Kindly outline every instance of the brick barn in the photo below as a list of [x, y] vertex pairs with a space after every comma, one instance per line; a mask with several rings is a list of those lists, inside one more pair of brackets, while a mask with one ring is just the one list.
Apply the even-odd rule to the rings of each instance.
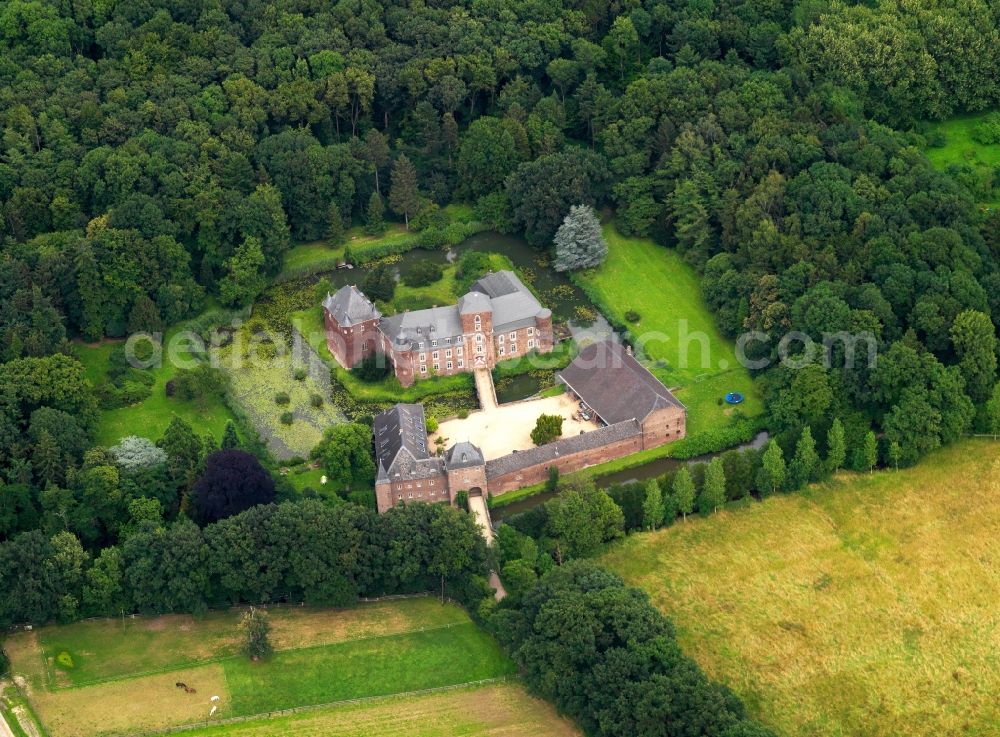
[[480, 448], [466, 441], [455, 444], [438, 457], [429, 450], [425, 415], [421, 404], [398, 404], [374, 418], [373, 433], [377, 464], [376, 497], [380, 514], [398, 504], [415, 501], [452, 503], [459, 491], [496, 496], [545, 480], [552, 465], [565, 474], [680, 439], [686, 432], [686, 407], [618, 342], [610, 340], [585, 346], [571, 364], [557, 374], [557, 379], [602, 422], [602, 428], [558, 439], [550, 443], [486, 460]]

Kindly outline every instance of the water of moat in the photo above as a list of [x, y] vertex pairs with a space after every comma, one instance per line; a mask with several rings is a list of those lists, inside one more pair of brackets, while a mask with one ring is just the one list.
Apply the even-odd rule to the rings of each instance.
[[[547, 307], [552, 309], [555, 323], [570, 324], [574, 330], [595, 330], [607, 332], [611, 329], [583, 292], [564, 275], [549, 267], [543, 253], [533, 248], [521, 238], [484, 231], [447, 250], [433, 250], [415, 249], [400, 255], [393, 265], [398, 280], [408, 274], [415, 264], [430, 261], [446, 265], [455, 262], [464, 251], [499, 253], [509, 258], [527, 282], [536, 292]], [[363, 265], [352, 269], [339, 269], [325, 276], [334, 290], [348, 284], [358, 284], [363, 280], [367, 270]]]
[[[583, 292], [564, 275], [551, 268], [546, 262], [543, 254], [518, 237], [484, 231], [447, 250], [416, 249], [403, 254], [392, 264], [399, 280], [416, 264], [430, 260], [446, 265], [454, 262], [465, 250], [500, 253], [508, 257], [521, 274], [551, 310], [557, 325], [565, 325], [571, 334], [578, 338], [590, 334], [605, 336], [612, 333], [612, 329]], [[599, 487], [606, 488], [612, 485], [655, 478], [686, 463], [705, 462], [714, 456], [706, 455], [689, 461], [661, 458], [631, 469], [601, 476], [596, 479]], [[504, 403], [528, 398], [547, 386], [543, 378], [529, 373], [505, 379], [498, 391], [498, 401]], [[538, 505], [552, 496], [548, 493], [540, 493], [495, 509], [492, 515], [495, 521]], [[339, 269], [322, 277], [328, 279], [332, 291], [348, 284], [359, 284], [364, 278], [367, 268], [360, 266], [353, 269]], [[767, 433], [762, 433], [740, 448], [760, 448], [767, 442]]]
[[[668, 472], [689, 464], [705, 463], [726, 451], [702, 455], [688, 460], [681, 460], [670, 458], [660, 458], [627, 470], [597, 476], [594, 481], [599, 488], [606, 489], [615, 485], [646, 481], [652, 478], [657, 478]], [[554, 492], [541, 492], [498, 507], [491, 510], [491, 520], [496, 523], [505, 518], [538, 506], [554, 496]], [[749, 442], [734, 448], [735, 450], [756, 449], [764, 448], [770, 438], [767, 432], [760, 432]]]

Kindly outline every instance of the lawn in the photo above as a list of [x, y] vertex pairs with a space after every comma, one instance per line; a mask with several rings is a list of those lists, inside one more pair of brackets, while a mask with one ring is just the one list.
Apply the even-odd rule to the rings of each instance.
[[[597, 269], [580, 273], [576, 278], [601, 309], [617, 322], [628, 325], [635, 338], [643, 344], [651, 370], [688, 406], [688, 433], [693, 434], [728, 421], [734, 410], [721, 402], [726, 393], [738, 390], [748, 398], [739, 409], [748, 416], [759, 414], [763, 409], [760, 397], [747, 370], [738, 365], [733, 344], [723, 337], [703, 299], [697, 274], [675, 251], [658, 245], [647, 239], [624, 237], [609, 223], [603, 229], [610, 249], [607, 261]], [[628, 324], [625, 315], [630, 311], [638, 312], [640, 320]]]
[[187, 733], [193, 737], [271, 737], [278, 734], [306, 737], [539, 737], [574, 737], [580, 733], [571, 722], [559, 716], [550, 705], [527, 694], [521, 686], [514, 684], [496, 684], [420, 695], [373, 700], [272, 719], [201, 729]]
[[[186, 421], [200, 434], [210, 433], [220, 440], [227, 421], [232, 419], [232, 414], [221, 398], [212, 398], [200, 403], [166, 396], [166, 383], [177, 375], [178, 367], [168, 360], [165, 350], [162, 366], [150, 369], [155, 378], [150, 396], [135, 405], [101, 411], [94, 439], [99, 445], [111, 446], [124, 436], [137, 435], [156, 440], [161, 436], [175, 415]], [[85, 367], [88, 379], [95, 385], [103, 381], [107, 370], [109, 355], [120, 342], [107, 340], [96, 344], [75, 343], [74, 350]], [[164, 338], [165, 347], [180, 331], [179, 327], [166, 332]]]
[[[88, 737], [164, 728], [200, 721], [208, 716], [211, 696], [218, 696], [219, 716], [245, 716], [287, 708], [461, 684], [512, 674], [513, 666], [490, 637], [476, 627], [461, 609], [426, 597], [373, 604], [347, 610], [272, 608], [274, 656], [255, 664], [237, 653], [236, 612], [213, 613], [201, 618], [175, 616], [133, 620], [101, 620], [16, 634], [5, 643], [15, 673], [27, 678], [31, 704], [51, 737]], [[70, 675], [51, 661], [62, 650], [72, 654], [75, 663]], [[181, 681], [197, 691], [189, 694], [174, 685]], [[53, 680], [70, 687], [54, 688]]]
[[407, 232], [402, 224], [389, 224], [384, 234], [375, 236], [367, 235], [360, 226], [350, 228], [345, 235], [344, 243], [338, 246], [331, 247], [326, 240], [321, 240], [295, 245], [286, 252], [281, 273], [277, 277], [278, 282], [301, 275], [335, 269], [343, 260], [346, 245], [355, 246], [368, 245], [378, 242], [391, 243], [411, 238], [413, 233]]
[[1000, 144], [983, 145], [972, 138], [974, 128], [991, 112], [958, 116], [942, 121], [927, 123], [926, 135], [933, 144], [933, 138], [939, 138], [944, 145], [930, 145], [923, 151], [934, 166], [945, 171], [952, 167], [970, 167], [973, 173], [971, 177], [959, 175], [972, 188], [977, 199], [982, 205], [995, 208], [1000, 206], [1000, 183], [995, 172], [1000, 165]]
[[841, 474], [834, 480], [795, 494], [675, 525], [658, 533], [633, 535], [604, 554], [602, 562], [648, 592], [653, 602], [674, 620], [682, 646], [712, 676], [729, 685], [745, 700], [754, 714], [788, 737], [995, 735], [1000, 731], [1000, 640], [997, 609], [1000, 586], [1000, 444], [983, 440], [968, 440], [933, 454], [916, 468], [865, 475]]
[[358, 640], [335, 645], [279, 652], [265, 662], [253, 663], [242, 656], [224, 661], [225, 676], [231, 696], [232, 713], [236, 715], [254, 714], [305, 705], [384, 695], [463, 683], [511, 674], [514, 667], [491, 638], [470, 621], [445, 628]]
[[[237, 626], [240, 610], [213, 611], [197, 618], [187, 615], [127, 618], [122, 620], [88, 620], [64, 626], [38, 629], [36, 635], [48, 672], [49, 681], [62, 685], [79, 685], [125, 677], [136, 673], [177, 668], [235, 654], [238, 648]], [[276, 648], [307, 647], [363, 637], [389, 634], [468, 621], [458, 607], [441, 605], [432, 598], [416, 598], [389, 602], [379, 602], [342, 610], [295, 607], [271, 608], [272, 640]], [[55, 656], [64, 651], [70, 653], [75, 667], [69, 670], [55, 667]]]

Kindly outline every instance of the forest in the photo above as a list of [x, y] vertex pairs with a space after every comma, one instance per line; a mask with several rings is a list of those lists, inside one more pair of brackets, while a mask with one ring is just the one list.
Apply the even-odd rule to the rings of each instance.
[[[485, 552], [467, 538], [468, 526], [444, 513], [404, 510], [380, 518], [351, 504], [330, 508], [297, 497], [281, 480], [259, 499], [286, 503], [259, 507], [198, 502], [208, 460], [241, 445], [234, 432], [222, 444], [178, 419], [156, 443], [94, 447], [97, 409], [139, 390], [122, 364], [116, 396], [98, 396], [73, 345], [168, 328], [211, 307], [247, 308], [280, 270], [292, 245], [341, 236], [353, 224], [377, 232], [389, 217], [413, 232], [448, 228], [447, 207], [461, 202], [488, 230], [519, 234], [545, 255], [571, 206], [592, 205], [624, 235], [646, 236], [681, 255], [701, 276], [704, 295], [726, 337], [759, 331], [752, 358], [773, 357], [784, 334], [869, 333], [878, 347], [877, 365], [859, 365], [845, 351], [798, 371], [779, 365], [759, 372], [776, 468], [779, 451], [791, 460], [808, 432], [801, 482], [815, 476], [813, 457], [856, 453], [832, 466], [908, 465], [968, 432], [1000, 433], [996, 325], [1000, 318], [1000, 213], [981, 206], [966, 179], [933, 167], [925, 155], [929, 122], [1000, 107], [1000, 7], [980, 0], [925, 0], [916, 4], [754, 0], [440, 0], [409, 4], [375, 0], [177, 1], [1, 0], [0, 16], [0, 578], [11, 593], [0, 602], [0, 623], [136, 611], [194, 610], [219, 603], [278, 599], [341, 602], [362, 594], [432, 589], [484, 571]], [[596, 601], [620, 584], [582, 567], [550, 579], [500, 637], [528, 665], [545, 598]], [[252, 515], [277, 536], [309, 544], [339, 537], [355, 567], [322, 585], [284, 551], [274, 551], [273, 580], [259, 579]], [[668, 642], [641, 665], [649, 679], [690, 669], [659, 622], [640, 631]], [[728, 694], [705, 687], [726, 722], [705, 727], [711, 734], [751, 734]], [[790, 485], [771, 472], [741, 489], [713, 484], [723, 498]], [[609, 716], [566, 701], [589, 726]], [[447, 542], [457, 559], [434, 558], [435, 539]], [[647, 616], [648, 604], [632, 602], [622, 609]], [[416, 552], [394, 548], [412, 537]]]

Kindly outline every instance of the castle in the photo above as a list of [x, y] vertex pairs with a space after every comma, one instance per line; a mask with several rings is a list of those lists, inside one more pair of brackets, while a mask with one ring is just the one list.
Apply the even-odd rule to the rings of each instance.
[[550, 352], [553, 346], [552, 313], [542, 305], [512, 271], [498, 271], [482, 277], [453, 305], [407, 312], [385, 317], [356, 286], [345, 286], [322, 301], [328, 349], [345, 368], [350, 368], [380, 351], [391, 361], [395, 375], [404, 387], [412, 385], [416, 379], [493, 368], [498, 361], [519, 357], [532, 351]]
[[475, 495], [498, 495], [543, 481], [553, 466], [564, 474], [683, 438], [686, 431], [686, 407], [617, 341], [610, 340], [586, 345], [569, 365], [556, 376], [569, 394], [595, 415], [601, 426], [592, 431], [564, 437], [547, 444], [489, 459], [471, 442], [457, 442], [440, 456], [430, 450], [423, 406], [416, 404], [398, 404], [374, 418], [373, 435], [377, 463], [376, 498], [380, 514], [400, 503], [416, 501], [453, 503], [460, 490]]

